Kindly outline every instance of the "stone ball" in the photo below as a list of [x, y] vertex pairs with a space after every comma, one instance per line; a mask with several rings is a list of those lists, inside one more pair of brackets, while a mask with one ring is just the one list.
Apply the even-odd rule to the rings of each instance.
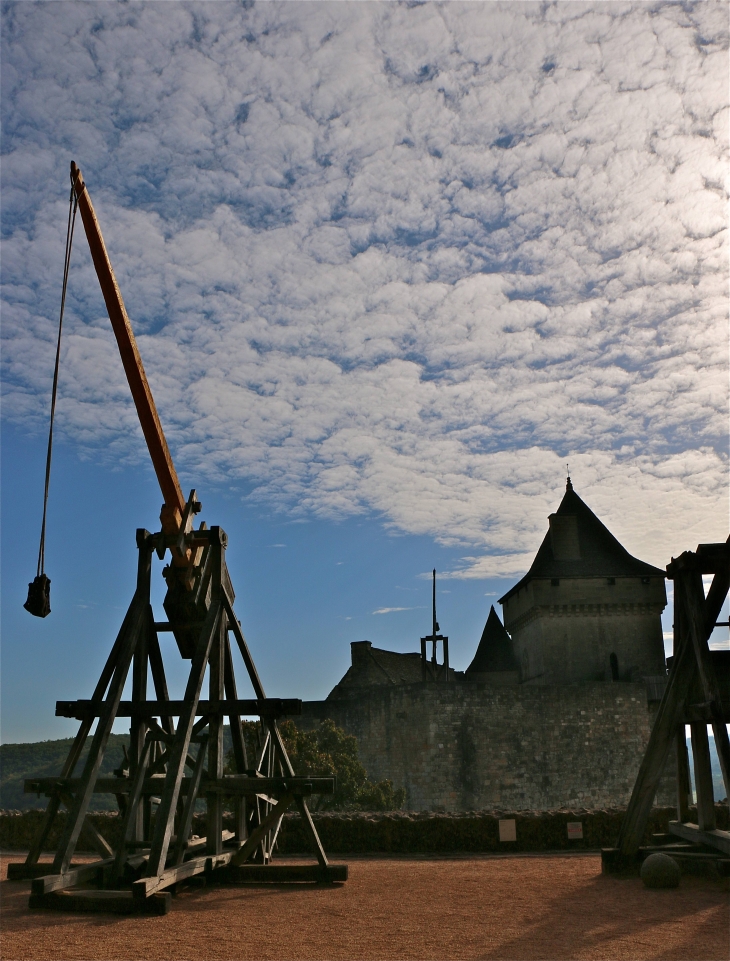
[[678, 864], [673, 858], [666, 854], [657, 852], [649, 855], [642, 863], [640, 874], [645, 886], [652, 889], [675, 888], [679, 885], [680, 875], [680, 869]]

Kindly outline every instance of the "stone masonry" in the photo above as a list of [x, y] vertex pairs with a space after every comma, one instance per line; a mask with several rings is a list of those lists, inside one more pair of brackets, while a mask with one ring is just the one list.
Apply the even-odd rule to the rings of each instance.
[[[593, 808], [626, 805], [650, 734], [654, 705], [648, 705], [645, 684], [600, 682], [558, 687], [515, 687], [493, 688], [483, 684], [415, 684], [373, 687], [347, 698], [305, 703], [301, 723], [308, 726], [326, 716], [358, 739], [361, 758], [372, 780], [390, 778], [395, 786], [407, 789], [407, 809], [456, 811], [486, 809], [545, 810], [560, 808]], [[674, 799], [670, 784], [660, 794], [671, 803]]]

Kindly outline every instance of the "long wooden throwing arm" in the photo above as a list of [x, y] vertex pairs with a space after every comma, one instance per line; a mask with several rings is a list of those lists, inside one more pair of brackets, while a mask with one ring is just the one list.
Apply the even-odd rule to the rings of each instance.
[[165, 534], [174, 534], [179, 531], [183, 512], [186, 504], [158, 415], [132, 329], [105, 245], [99, 224], [80, 169], [72, 161], [71, 174], [74, 189], [92, 257], [141, 426], [164, 499], [161, 521]]

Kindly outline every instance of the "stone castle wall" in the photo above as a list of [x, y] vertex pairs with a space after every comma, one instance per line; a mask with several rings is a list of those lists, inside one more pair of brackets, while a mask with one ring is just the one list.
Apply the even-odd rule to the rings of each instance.
[[[411, 810], [456, 811], [488, 809], [537, 810], [626, 806], [648, 741], [654, 710], [647, 702], [646, 687], [640, 683], [609, 682], [563, 686], [494, 688], [481, 684], [449, 684], [423, 683], [362, 688], [343, 699], [304, 703], [300, 724], [307, 727], [326, 717], [357, 737], [361, 759], [373, 781], [387, 778], [407, 792], [406, 807]], [[657, 802], [674, 803], [671, 779], [658, 794]]]

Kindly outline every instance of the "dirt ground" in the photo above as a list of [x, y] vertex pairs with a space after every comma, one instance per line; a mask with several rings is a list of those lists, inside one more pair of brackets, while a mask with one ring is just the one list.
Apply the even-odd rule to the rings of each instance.
[[[69, 915], [27, 909], [30, 882], [0, 882], [1, 955], [8, 961], [27, 959], [248, 959], [479, 959], [687, 959], [705, 961], [730, 958], [730, 899], [727, 883], [685, 876], [677, 890], [647, 891], [639, 879], [621, 880], [602, 875], [599, 856], [542, 856], [426, 858], [350, 858], [349, 882], [338, 886], [267, 886], [239, 888], [222, 885], [183, 889], [173, 899], [171, 913], [162, 917], [124, 917], [108, 915]], [[3, 879], [9, 857], [1, 858]]]

